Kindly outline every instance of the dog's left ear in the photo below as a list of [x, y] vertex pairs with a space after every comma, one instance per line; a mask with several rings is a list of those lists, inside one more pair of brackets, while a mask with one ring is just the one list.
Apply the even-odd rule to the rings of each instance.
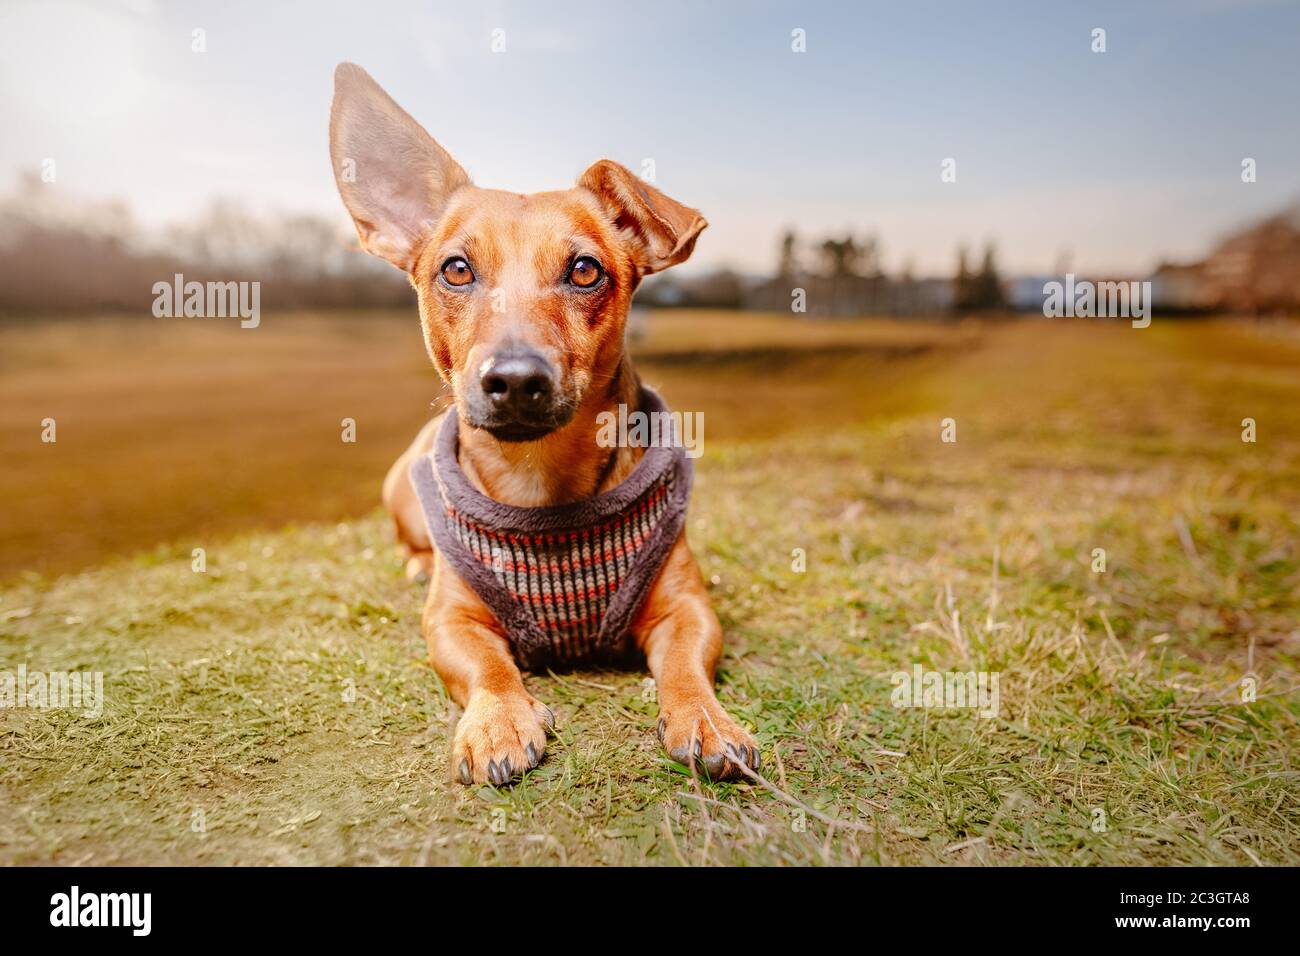
[[610, 160], [600, 160], [587, 169], [578, 180], [578, 185], [595, 194], [617, 227], [632, 232], [637, 239], [636, 264], [642, 274], [654, 273], [686, 260], [691, 254], [699, 234], [708, 224], [699, 211], [676, 202], [634, 175], [624, 167]]

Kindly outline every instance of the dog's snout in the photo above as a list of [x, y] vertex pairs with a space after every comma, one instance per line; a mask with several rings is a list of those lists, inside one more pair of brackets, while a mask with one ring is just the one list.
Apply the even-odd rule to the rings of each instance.
[[548, 406], [554, 391], [554, 377], [550, 364], [540, 355], [534, 352], [512, 352], [495, 355], [484, 367], [481, 376], [481, 385], [489, 401], [495, 409], [505, 413], [539, 410]]
[[483, 428], [503, 441], [533, 441], [568, 422], [572, 415], [573, 406], [562, 394], [561, 372], [554, 362], [536, 349], [508, 345], [495, 351], [478, 366], [478, 387], [459, 397], [464, 401], [466, 421], [473, 426]]

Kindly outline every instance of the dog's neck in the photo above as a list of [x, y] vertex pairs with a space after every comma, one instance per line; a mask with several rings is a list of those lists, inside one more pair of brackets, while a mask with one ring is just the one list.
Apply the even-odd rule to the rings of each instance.
[[620, 483], [631, 471], [645, 450], [632, 447], [604, 447], [598, 442], [599, 427], [597, 417], [604, 412], [616, 413], [621, 403], [631, 410], [637, 407], [640, 382], [625, 352], [619, 359], [609, 380], [602, 386], [595, 382], [587, 391], [569, 423], [535, 442], [502, 442], [486, 432], [460, 424], [459, 463], [471, 481], [492, 499], [517, 507], [541, 507], [579, 501]]

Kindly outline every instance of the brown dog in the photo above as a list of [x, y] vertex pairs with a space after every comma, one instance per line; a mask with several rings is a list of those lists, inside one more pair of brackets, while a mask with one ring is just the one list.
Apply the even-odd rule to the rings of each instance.
[[[329, 141], [337, 185], [365, 249], [404, 270], [416, 290], [426, 347], [439, 375], [453, 387], [459, 432], [458, 464], [476, 488], [499, 503], [528, 508], [579, 502], [618, 485], [632, 472], [645, 449], [600, 447], [596, 416], [622, 405], [636, 408], [639, 382], [623, 346], [630, 298], [642, 277], [686, 260], [706, 222], [696, 211], [677, 203], [607, 159], [590, 166], [572, 189], [527, 195], [477, 188], [458, 164], [358, 66], [344, 63], [336, 69]], [[440, 421], [428, 424], [386, 476], [383, 499], [410, 554], [409, 571], [428, 571], [430, 586], [422, 626], [432, 663], [453, 699], [465, 709], [454, 734], [452, 767], [462, 781], [504, 783], [539, 763], [554, 714], [526, 690], [506, 633], [494, 614], [434, 547], [407, 470], [412, 461], [429, 453]], [[754, 738], [724, 712], [713, 693], [714, 670], [721, 651], [721, 630], [682, 532], [629, 627], [658, 685], [660, 736], [671, 756], [716, 778], [737, 775], [741, 763], [757, 768], [760, 756]]]

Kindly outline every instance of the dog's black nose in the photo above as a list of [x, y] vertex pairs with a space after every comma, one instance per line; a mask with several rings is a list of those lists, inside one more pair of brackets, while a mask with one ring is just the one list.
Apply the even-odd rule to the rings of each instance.
[[498, 354], [485, 364], [481, 377], [481, 385], [491, 408], [502, 419], [528, 420], [549, 409], [555, 389], [554, 374], [549, 362], [538, 353], [529, 351], [514, 351]]

